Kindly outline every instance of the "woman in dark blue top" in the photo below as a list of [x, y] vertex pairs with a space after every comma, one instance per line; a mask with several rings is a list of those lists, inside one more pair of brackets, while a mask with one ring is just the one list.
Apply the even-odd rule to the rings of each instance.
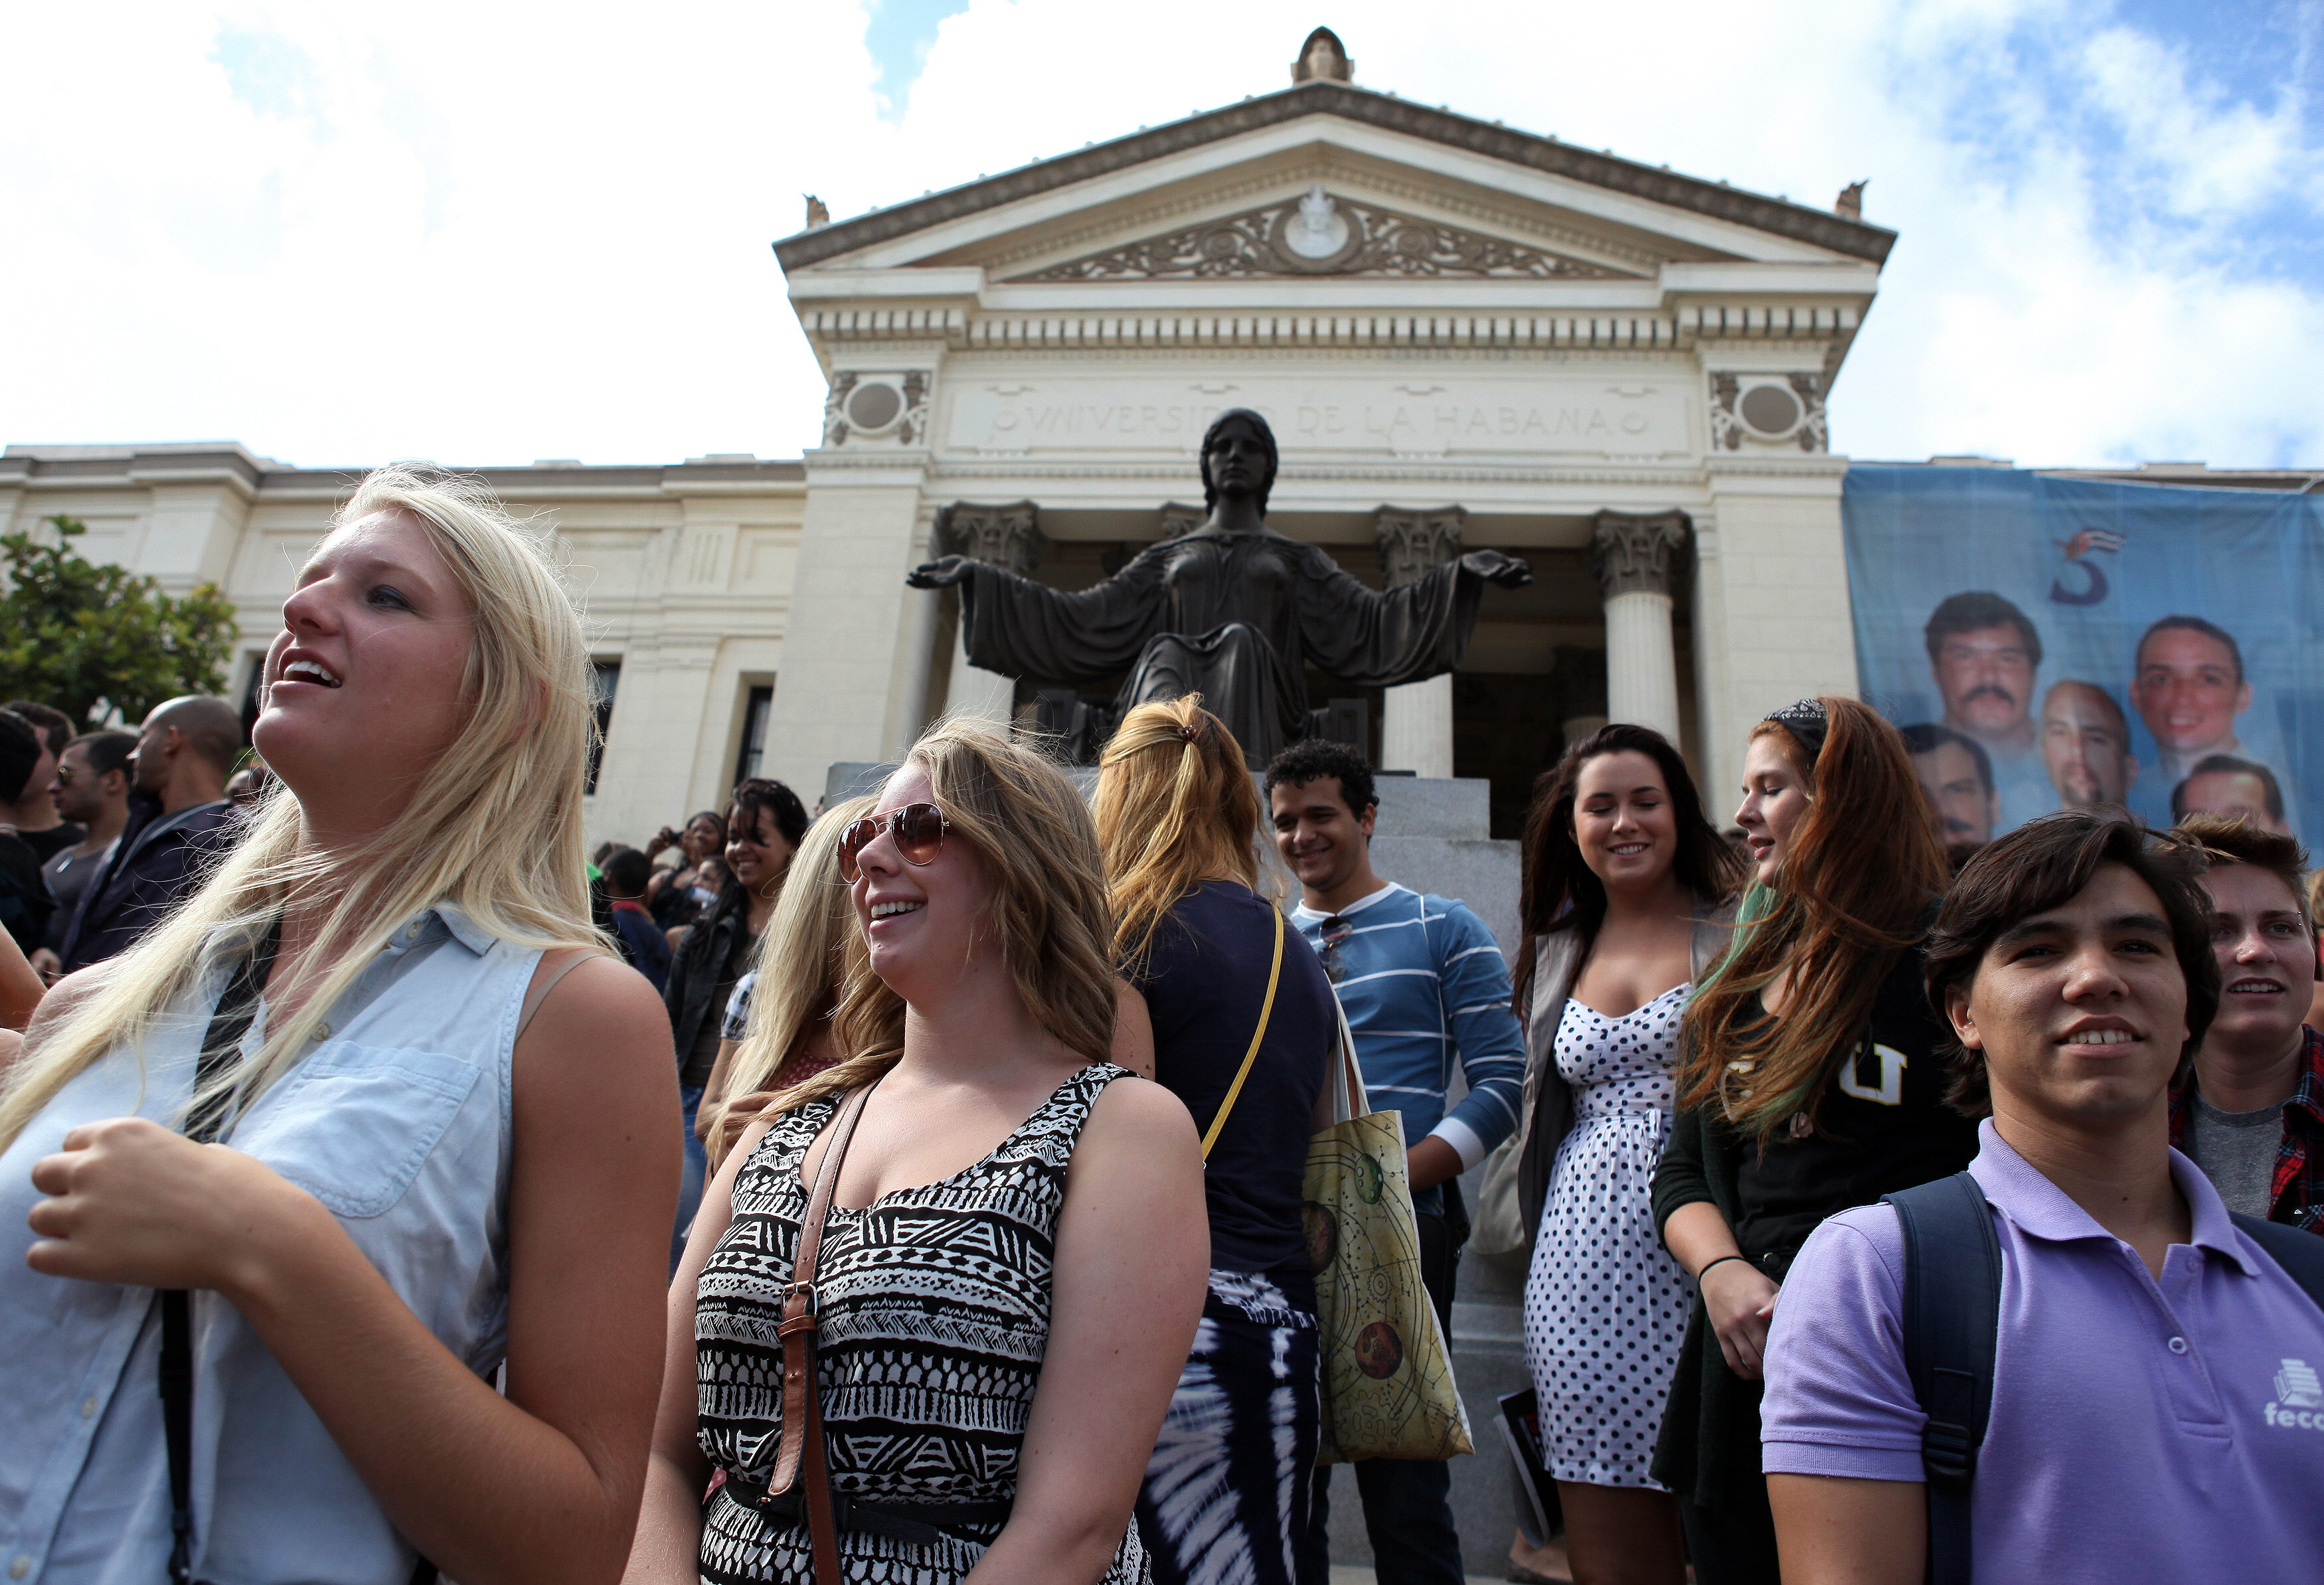
[[1257, 891], [1259, 806], [1241, 750], [1222, 724], [1193, 696], [1134, 708], [1105, 749], [1094, 806], [1123, 972], [1145, 1000], [1152, 1027], [1156, 1080], [1181, 1098], [1204, 1133], [1212, 1267], [1204, 1322], [1148, 1467], [1137, 1509], [1157, 1585], [1204, 1585], [1229, 1580], [1290, 1585], [1308, 1526], [1309, 1485], [1320, 1426], [1317, 1322], [1300, 1209], [1306, 1148], [1338, 1027], [1333, 990], [1312, 948]]

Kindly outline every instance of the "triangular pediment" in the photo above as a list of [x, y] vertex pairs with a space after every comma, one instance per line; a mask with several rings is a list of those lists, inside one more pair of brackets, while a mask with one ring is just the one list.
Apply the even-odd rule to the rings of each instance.
[[[1197, 278], [1208, 273], [1276, 275], [1447, 274], [1482, 278], [1620, 281], [1652, 275], [1660, 263], [1880, 263], [1895, 235], [1851, 217], [1757, 195], [1333, 81], [1316, 80], [797, 235], [775, 244], [787, 272], [978, 265], [996, 283]], [[1348, 257], [1324, 268], [1278, 241], [1301, 197], [1319, 180], [1351, 230]], [[1222, 249], [1212, 272], [1186, 250]]]
[[1153, 235], [1003, 279], [1022, 282], [1349, 276], [1591, 281], [1640, 279], [1641, 272], [1625, 271], [1333, 193], [1319, 180], [1299, 196]]

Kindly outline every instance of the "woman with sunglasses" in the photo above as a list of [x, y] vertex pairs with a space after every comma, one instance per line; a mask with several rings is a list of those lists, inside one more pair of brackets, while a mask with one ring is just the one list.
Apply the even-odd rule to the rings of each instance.
[[1671, 1124], [1680, 1022], [1692, 987], [1728, 944], [1727, 918], [1741, 865], [1706, 819], [1686, 764], [1665, 737], [1649, 728], [1617, 723], [1575, 743], [1542, 781], [1525, 828], [1522, 917], [1526, 934], [1516, 976], [1515, 1003], [1527, 1031], [1526, 1091], [1516, 1147], [1520, 1224], [1536, 1240], [1524, 1300], [1527, 1368], [1536, 1387], [1545, 1459], [1565, 1514], [1567, 1556], [1577, 1585], [1681, 1585], [1687, 1567], [1675, 1505], [1647, 1469], [1693, 1298], [1693, 1283], [1658, 1243], [1648, 1192]]
[[1139, 1482], [1201, 1313], [1207, 1255], [1198, 1136], [1177, 1098], [1108, 1061], [1117, 1008], [1102, 871], [1087, 808], [1056, 766], [976, 725], [952, 722], [925, 735], [839, 846], [864, 948], [852, 958], [835, 1025], [843, 1061], [794, 1090], [741, 1137], [707, 1193], [672, 1296], [665, 1386], [639, 1536], [627, 1578], [635, 1585], [814, 1580], [812, 1541], [793, 1494], [770, 1492], [787, 1415], [776, 1330], [795, 1271], [808, 1202], [843, 1098], [866, 1095], [842, 1159], [813, 1274], [820, 1435], [802, 1449], [801, 1466], [820, 1454], [846, 1507], [834, 1538], [844, 1580], [910, 1585], [1144, 1580], [1148, 1561], [1131, 1518]]
[[1317, 1318], [1301, 1209], [1305, 1153], [1338, 1023], [1331, 988], [1313, 951], [1259, 893], [1259, 803], [1240, 748], [1221, 722], [1194, 696], [1132, 709], [1105, 747], [1093, 806], [1113, 913], [1112, 952], [1151, 1021], [1154, 1079], [1180, 1098], [1203, 1129], [1211, 1267], [1202, 1329], [1148, 1467], [1138, 1515], [1160, 1585], [1291, 1584], [1309, 1524], [1309, 1487], [1320, 1427]]
[[684, 1172], [669, 1267], [674, 1273], [707, 1174], [706, 1156], [696, 1129], [701, 1101], [721, 1047], [724, 1013], [771, 918], [797, 847], [806, 834], [808, 817], [795, 793], [780, 781], [752, 778], [737, 785], [720, 828], [726, 834], [724, 866], [708, 855], [696, 864], [697, 874], [722, 873], [717, 898], [686, 933], [672, 957], [663, 994], [674, 1037], [684, 1120]]
[[1653, 1185], [1654, 1214], [1666, 1248], [1696, 1280], [1698, 1295], [1656, 1446], [1653, 1477], [1678, 1495], [1691, 1556], [1702, 1585], [1756, 1585], [1778, 1580], [1776, 1548], [1760, 1456], [1761, 1358], [1784, 1277], [1805, 1238], [1823, 1218], [1963, 1169], [1977, 1151], [1976, 1124], [1946, 1105], [1948, 1030], [1923, 989], [1922, 947], [1949, 874], [1903, 735], [1866, 705], [1840, 697], [1804, 699], [1760, 722], [1746, 744], [1744, 799], [1734, 818], [1747, 834], [1754, 866], [1731, 949], [1690, 1000], [1677, 1118]]

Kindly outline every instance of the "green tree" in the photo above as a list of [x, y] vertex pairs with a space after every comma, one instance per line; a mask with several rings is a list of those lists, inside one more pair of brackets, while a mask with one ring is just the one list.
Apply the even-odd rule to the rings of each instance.
[[214, 584], [203, 583], [181, 598], [163, 594], [157, 581], [111, 564], [93, 564], [73, 552], [72, 540], [88, 530], [79, 520], [55, 515], [53, 542], [26, 531], [0, 536], [0, 552], [11, 586], [0, 598], [0, 696], [43, 701], [91, 728], [113, 709], [134, 726], [155, 705], [179, 695], [219, 692], [225, 686], [225, 664], [239, 634], [232, 606]]

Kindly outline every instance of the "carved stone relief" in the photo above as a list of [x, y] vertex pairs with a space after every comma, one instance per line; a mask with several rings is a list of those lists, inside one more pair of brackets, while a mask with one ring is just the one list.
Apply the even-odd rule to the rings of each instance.
[[967, 557], [1021, 576], [1028, 576], [1047, 556], [1049, 543], [1038, 526], [1038, 507], [1030, 500], [995, 505], [959, 502], [943, 508], [937, 517], [936, 540], [946, 553]]
[[1739, 375], [1717, 372], [1710, 376], [1710, 417], [1713, 448], [1738, 451], [1747, 439], [1759, 445], [1796, 445], [1803, 452], [1828, 451], [1828, 432], [1823, 381], [1819, 374], [1796, 373], [1785, 376], [1782, 383], [1759, 379], [1746, 388]]
[[1674, 594], [1674, 574], [1684, 567], [1684, 554], [1692, 540], [1691, 521], [1683, 511], [1673, 511], [1643, 516], [1604, 510], [1595, 515], [1589, 558], [1592, 572], [1598, 577], [1604, 600], [1632, 593]]
[[1065, 281], [1121, 278], [1222, 278], [1318, 274], [1594, 280], [1632, 279], [1628, 273], [1332, 196], [1318, 182], [1304, 197], [1184, 229], [1015, 278], [1030, 281]]
[[1808, 373], [1794, 373], [1789, 376], [1789, 383], [1801, 401], [1805, 414], [1796, 433], [1800, 448], [1808, 452], [1824, 452], [1829, 450], [1828, 429], [1822, 376]]
[[824, 445], [834, 447], [872, 439], [905, 446], [918, 445], [926, 435], [928, 419], [931, 375], [925, 370], [890, 373], [844, 372], [835, 377], [826, 398]]
[[1406, 510], [1383, 505], [1375, 511], [1376, 542], [1388, 586], [1396, 587], [1416, 581], [1462, 553], [1466, 509], [1457, 506], [1431, 510]]

